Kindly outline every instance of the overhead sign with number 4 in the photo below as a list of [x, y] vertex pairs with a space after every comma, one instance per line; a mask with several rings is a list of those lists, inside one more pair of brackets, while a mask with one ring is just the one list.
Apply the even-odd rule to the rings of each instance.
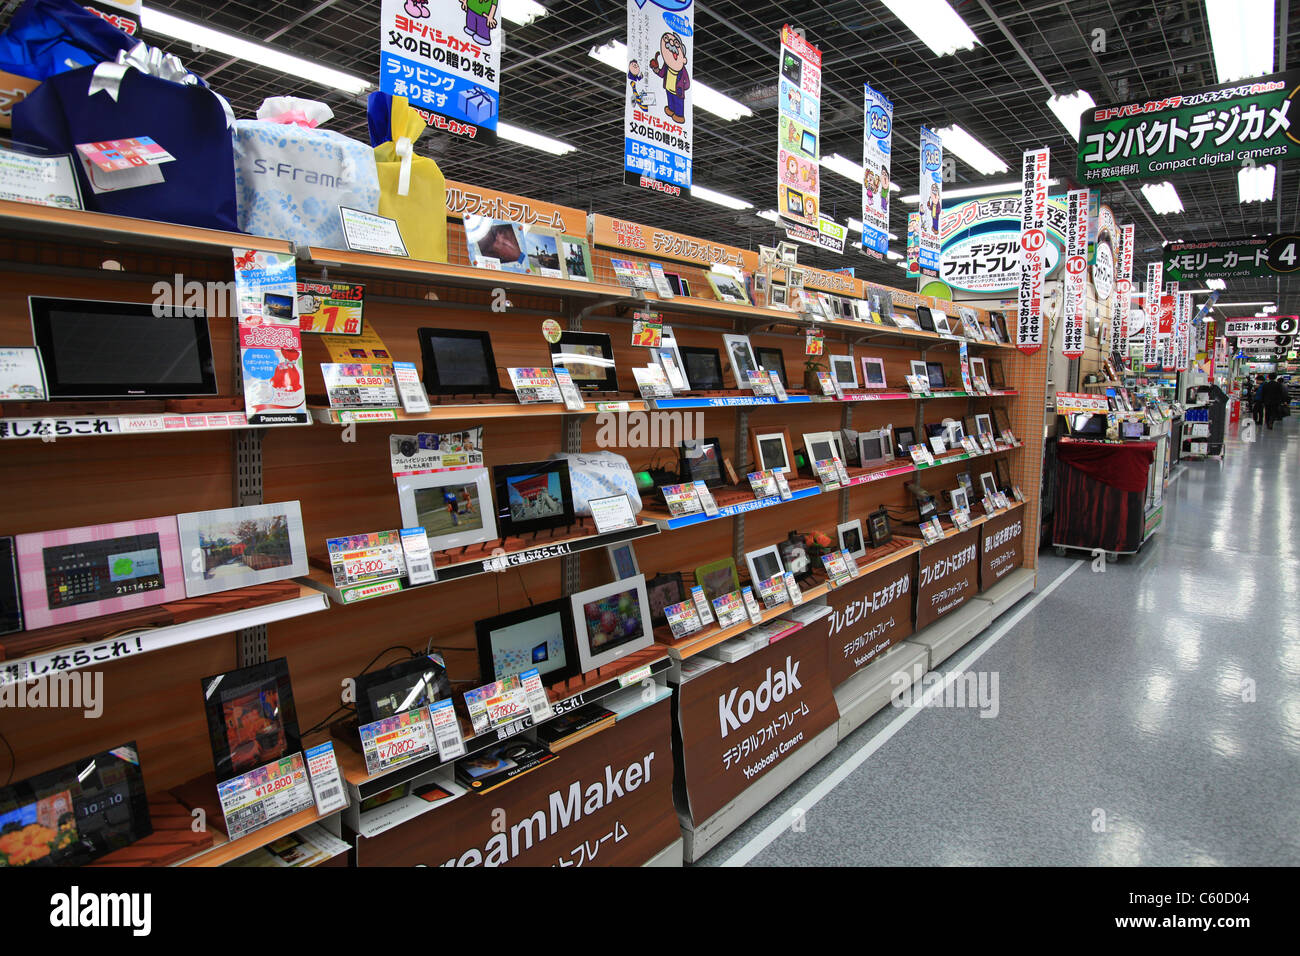
[[1203, 281], [1217, 279], [1267, 278], [1281, 275], [1300, 274], [1300, 234], [1282, 234], [1203, 242], [1170, 243], [1164, 249], [1164, 272], [1166, 281]]

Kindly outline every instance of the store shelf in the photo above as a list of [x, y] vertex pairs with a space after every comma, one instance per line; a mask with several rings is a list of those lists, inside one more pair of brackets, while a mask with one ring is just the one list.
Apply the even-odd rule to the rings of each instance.
[[[594, 532], [594, 525], [584, 524], [571, 527], [587, 530], [573, 536], [551, 536], [534, 545], [525, 545], [520, 538], [507, 539], [474, 547], [483, 557], [441, 564], [436, 563], [439, 557], [447, 560], [447, 552], [434, 553], [437, 580], [429, 584], [410, 586], [403, 577], [399, 582], [400, 588], [379, 591], [371, 596], [360, 595], [349, 598], [347, 593], [363, 586], [341, 589], [335, 586], [331, 572], [320, 567], [312, 568], [306, 583], [327, 595], [333, 603], [345, 606], [355, 604], [365, 600], [425, 590], [446, 582], [499, 571], [493, 563], [503, 558], [507, 561], [502, 571], [522, 566], [651, 536], [659, 533], [660, 527], [651, 523], [642, 523], [635, 527], [602, 534]], [[527, 536], [531, 539], [541, 538], [545, 533]]]
[[791, 498], [787, 501], [778, 495], [762, 498], [751, 498], [724, 505], [720, 503], [716, 514], [711, 516], [703, 512], [672, 518], [666, 512], [648, 509], [643, 511], [639, 517], [642, 522], [652, 522], [663, 530], [678, 530], [712, 521], [736, 517], [750, 512], [816, 496], [821, 493], [821, 488], [808, 479], [791, 479]]
[[734, 407], [779, 406], [803, 405], [810, 404], [813, 400], [809, 395], [789, 395], [785, 402], [773, 396], [738, 395], [685, 397], [666, 399], [656, 399], [650, 402], [654, 410], [662, 411]]
[[[226, 839], [224, 833], [216, 831], [216, 841], [211, 848], [174, 865], [182, 867], [218, 867], [237, 859], [321, 820], [327, 818], [319, 815], [313, 806], [289, 817], [268, 825], [234, 841]], [[213, 818], [209, 816], [210, 823]]]
[[[716, 624], [679, 640], [665, 643], [674, 660], [683, 661], [733, 638], [742, 636], [759, 625], [753, 623], [747, 618], [744, 622], [725, 629], [718, 628]], [[873, 549], [865, 560], [858, 559], [860, 574], [868, 574], [915, 554], [921, 550], [920, 544], [897, 538], [879, 549]], [[789, 613], [795, 608], [789, 601], [775, 608], [762, 610], [760, 624], [768, 622]], [[815, 600], [829, 593], [833, 588], [827, 581], [803, 591], [803, 599], [805, 603]]]
[[[68, 625], [10, 635], [2, 647], [6, 650], [41, 641], [43, 634], [67, 633], [76, 643], [41, 648], [40, 652], [0, 661], [0, 685], [49, 674], [107, 664], [224, 634], [325, 610], [329, 607], [328, 597], [299, 580], [233, 591], [100, 618], [74, 625], [81, 632], [73, 638]], [[235, 605], [273, 588], [285, 596], [266, 603], [201, 615], [207, 608]], [[86, 633], [88, 623], [93, 625], [94, 633]], [[170, 617], [175, 623], [159, 623]]]
[[594, 402], [587, 402], [582, 411], [572, 411], [559, 403], [548, 403], [524, 405], [514, 402], [433, 405], [429, 413], [409, 414], [400, 410], [349, 410], [314, 407], [310, 409], [313, 418], [317, 423], [339, 425], [383, 422], [392, 423], [415, 422], [460, 421], [468, 419], [493, 419], [547, 417], [615, 412], [619, 413], [648, 411], [648, 403], [635, 397]]
[[285, 254], [293, 253], [293, 245], [288, 241], [94, 212], [67, 210], [0, 199], [0, 232], [43, 239], [54, 237], [101, 242], [150, 251], [166, 250], [213, 253], [230, 257], [235, 247]]
[[[668, 649], [656, 644], [591, 674], [546, 689], [557, 716], [599, 701], [647, 678], [666, 673], [672, 665]], [[357, 792], [353, 795], [365, 799], [404, 783], [444, 765], [436, 753], [394, 767], [374, 775], [368, 774], [356, 734], [356, 724], [337, 725], [338, 730], [349, 735], [346, 739], [339, 735], [339, 745], [335, 749], [344, 778]], [[465, 740], [466, 753], [456, 760], [465, 759], [490, 746], [519, 735], [535, 726], [530, 717], [525, 716], [511, 724], [477, 735], [466, 735]], [[462, 722], [462, 734], [467, 729]]]
[[[1024, 506], [1025, 502], [1011, 502], [1008, 508], [995, 510], [992, 514], [984, 515], [975, 515], [972, 510], [971, 528], [978, 527], [990, 520], [1010, 513]], [[945, 541], [966, 532], [958, 529], [954, 526], [945, 527], [943, 537], [932, 543], [926, 542], [923, 538], [906, 535], [917, 543], [921, 549], [934, 547]], [[942, 520], [951, 521], [946, 512], [939, 515]]]
[[248, 424], [240, 400], [237, 411], [234, 407], [220, 408], [222, 402], [208, 399], [162, 402], [95, 402], [9, 403], [0, 407], [0, 440], [54, 440], [165, 433], [169, 434], [247, 430], [264, 430], [303, 427], [311, 423], [256, 425]]
[[[515, 292], [554, 295], [593, 301], [638, 298], [621, 286], [492, 270], [377, 254], [328, 249], [312, 246], [305, 250], [308, 263], [338, 271], [347, 276], [388, 278], [400, 280], [426, 282], [453, 287], [482, 290], [500, 288]], [[305, 263], [300, 267], [303, 274], [308, 271]]]

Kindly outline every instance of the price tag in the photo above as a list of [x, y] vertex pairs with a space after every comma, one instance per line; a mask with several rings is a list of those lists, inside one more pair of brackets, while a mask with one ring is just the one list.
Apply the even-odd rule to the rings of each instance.
[[968, 530], [973, 526], [968, 512], [964, 509], [955, 509], [950, 512], [950, 516], [956, 528], [961, 531]]
[[996, 513], [996, 506], [992, 498], [988, 496], [984, 496], [981, 500], [981, 504], [987, 516]]
[[647, 665], [622, 675], [618, 678], [620, 687], [625, 688], [642, 682], [650, 679], [652, 675], [651, 666]]
[[789, 396], [777, 372], [773, 371], [768, 373], [770, 380], [772, 389], [779, 402], [788, 402]]
[[661, 345], [663, 325], [661, 313], [643, 312], [634, 312], [632, 340], [632, 346], [652, 348], [657, 348]]
[[697, 585], [691, 588], [691, 595], [698, 615], [703, 625], [708, 624], [713, 622], [713, 617], [708, 599], [701, 586]]
[[838, 486], [839, 482], [839, 478], [838, 473], [835, 467], [834, 459], [819, 459], [814, 462], [814, 468], [819, 480], [825, 487], [830, 488]]
[[400, 530], [402, 546], [406, 564], [408, 581], [412, 586], [435, 583], [436, 579], [436, 570], [431, 555], [426, 530], [421, 527]]
[[634, 377], [642, 398], [648, 401], [673, 397], [673, 391], [666, 372], [661, 365], [652, 365], [647, 367], [633, 369]]
[[527, 702], [518, 676], [513, 676], [467, 691], [463, 695], [475, 734], [482, 734], [512, 723], [527, 714]]
[[533, 721], [536, 724], [548, 719], [554, 715], [554, 709], [545, 691], [538, 669], [534, 668], [519, 675], [527, 706]]
[[963, 437], [962, 444], [968, 454], [977, 456], [981, 453], [974, 437], [968, 435]]
[[626, 494], [621, 494], [603, 498], [589, 499], [589, 504], [598, 533], [603, 534], [636, 527], [637, 521], [630, 500]]
[[747, 618], [747, 612], [741, 592], [733, 592], [714, 599], [712, 604], [719, 626], [724, 629], [743, 623]]
[[747, 585], [742, 588], [742, 597], [751, 623], [755, 625], [762, 623], [762, 612], [755, 598], [752, 587]]
[[1025, 496], [1018, 485], [1013, 485], [1012, 492], [1017, 502], [1025, 502]]
[[339, 210], [345, 239], [349, 250], [407, 257], [408, 253], [396, 220], [361, 210], [340, 206]]
[[347, 792], [343, 782], [332, 742], [327, 742], [305, 750], [305, 758], [311, 786], [319, 815], [324, 816], [347, 807], [349, 802]]
[[561, 397], [567, 410], [574, 411], [585, 411], [585, 402], [579, 390], [573, 382], [569, 369], [560, 368], [553, 371], [558, 385]]
[[798, 606], [802, 604], [804, 600], [803, 594], [796, 581], [793, 574], [787, 571], [784, 575], [785, 586], [793, 605]]
[[854, 579], [860, 576], [861, 572], [858, 563], [857, 559], [853, 557], [846, 548], [841, 552], [848, 569], [850, 578]]
[[813, 330], [806, 335], [805, 344], [805, 354], [808, 356], [818, 356], [824, 354], [824, 336], [817, 330]]
[[673, 517], [680, 517], [700, 512], [704, 509], [693, 485], [664, 485], [661, 490], [670, 513]]
[[844, 463], [838, 456], [833, 456], [834, 469], [840, 483], [844, 485], [848, 484], [850, 479]]
[[996, 449], [994, 438], [990, 433], [982, 433], [980, 436], [980, 441], [986, 452], [993, 453]]
[[400, 399], [404, 411], [409, 415], [427, 414], [432, 410], [424, 387], [414, 362], [394, 362], [393, 366]]
[[391, 408], [400, 404], [393, 367], [383, 364], [352, 364], [322, 363], [321, 368], [330, 407], [334, 409], [360, 409]]
[[929, 450], [923, 445], [915, 444], [909, 447], [909, 454], [916, 465], [921, 466], [929, 466], [935, 464], [934, 459]]
[[792, 499], [792, 492], [785, 474], [785, 468], [772, 469], [772, 478], [779, 496], [784, 502]]
[[446, 699], [433, 704], [428, 709], [435, 738], [435, 742], [441, 762], [446, 763], [466, 754], [466, 748], [452, 700]]
[[664, 612], [669, 624], [674, 639], [682, 638], [698, 631], [703, 627], [693, 602], [684, 602], [664, 608]]
[[330, 557], [334, 583], [339, 588], [360, 584], [372, 583], [400, 577], [405, 574], [405, 564], [399, 531], [384, 531], [327, 540], [327, 549]]
[[829, 552], [822, 555], [821, 559], [831, 587], [837, 587], [848, 577], [848, 571], [839, 552]]
[[941, 455], [946, 451], [946, 447], [943, 438], [939, 436], [933, 436], [929, 438], [929, 444], [931, 449], [935, 455]]
[[716, 516], [719, 512], [716, 502], [710, 490], [704, 481], [698, 480], [693, 483], [693, 485], [698, 499], [706, 515], [710, 517]]
[[277, 821], [293, 815], [312, 806], [314, 798], [303, 756], [300, 752], [272, 762], [240, 776], [220, 783], [217, 787], [228, 836], [232, 841]]
[[836, 395], [836, 383], [829, 373], [820, 371], [816, 373], [823, 395], [829, 397]]
[[521, 404], [562, 403], [563, 399], [554, 370], [549, 368], [508, 368], [508, 372], [518, 400]]
[[999, 508], [1004, 510], [1009, 508], [1009, 502], [1004, 493], [998, 492], [995, 498], [995, 500]]
[[359, 731], [368, 774], [374, 774], [430, 753], [435, 745], [427, 708], [420, 708], [388, 717], [360, 727]]
[[931, 519], [923, 522], [919, 526], [923, 537], [927, 544], [934, 544], [943, 537], [941, 527], [937, 526], [935, 519]]
[[763, 601], [765, 608], [772, 609], [785, 603], [789, 598], [785, 583], [784, 574], [779, 574], [759, 582], [759, 594]]
[[778, 483], [771, 472], [764, 471], [751, 473], [747, 476], [757, 500], [778, 495]]

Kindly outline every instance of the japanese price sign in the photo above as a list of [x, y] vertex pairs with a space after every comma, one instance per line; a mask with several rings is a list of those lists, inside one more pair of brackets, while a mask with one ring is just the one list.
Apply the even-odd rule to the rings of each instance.
[[1135, 227], [1131, 224], [1123, 227], [1120, 240], [1118, 259], [1118, 276], [1115, 283], [1115, 295], [1111, 320], [1111, 351], [1122, 353], [1128, 337], [1128, 322], [1131, 300], [1133, 264], [1133, 247], [1135, 236]]
[[1064, 342], [1062, 352], [1066, 357], [1077, 358], [1083, 354], [1084, 340], [1086, 278], [1087, 264], [1086, 250], [1088, 189], [1070, 190], [1067, 195], [1067, 207], [1068, 211], [1064, 311]]
[[1048, 199], [1048, 176], [1050, 153], [1047, 148], [1025, 151], [1022, 162], [1022, 215], [1021, 219], [1019, 309], [1016, 336], [1016, 347], [1025, 354], [1032, 354], [1042, 347], [1043, 340], [1043, 291], [1045, 272], [1045, 252], [1048, 241], [1046, 231]]

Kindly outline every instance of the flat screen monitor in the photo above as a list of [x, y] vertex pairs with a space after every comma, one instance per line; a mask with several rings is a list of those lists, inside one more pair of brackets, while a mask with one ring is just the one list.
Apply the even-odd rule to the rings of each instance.
[[1107, 416], [1088, 413], [1079, 413], [1071, 416], [1071, 429], [1074, 435], [1089, 437], [1105, 436], [1107, 428]]
[[418, 655], [377, 671], [366, 673], [356, 679], [356, 701], [359, 723], [363, 725], [429, 705], [439, 700], [450, 698], [452, 694], [450, 681], [443, 666], [431, 657]]
[[575, 518], [569, 466], [566, 460], [550, 460], [541, 462], [508, 464], [494, 467], [493, 472], [498, 513], [497, 532], [502, 538], [571, 525]]
[[489, 333], [484, 331], [426, 328], [419, 328], [417, 332], [422, 352], [424, 385], [430, 395], [471, 394], [497, 394], [503, 391], [500, 385]]
[[51, 298], [32, 296], [29, 301], [34, 341], [39, 348], [50, 399], [185, 397], [217, 394], [217, 384], [206, 314], [200, 309], [177, 309], [149, 304]]
[[618, 391], [618, 385], [611, 337], [604, 333], [563, 332], [558, 342], [549, 344], [553, 367], [567, 369], [578, 389], [588, 391]]
[[560, 599], [478, 621], [475, 625], [482, 683], [486, 684], [537, 669], [544, 685], [554, 684], [578, 674], [578, 663], [568, 600]]
[[147, 798], [135, 741], [123, 745], [0, 789], [0, 866], [81, 866], [152, 834]]

